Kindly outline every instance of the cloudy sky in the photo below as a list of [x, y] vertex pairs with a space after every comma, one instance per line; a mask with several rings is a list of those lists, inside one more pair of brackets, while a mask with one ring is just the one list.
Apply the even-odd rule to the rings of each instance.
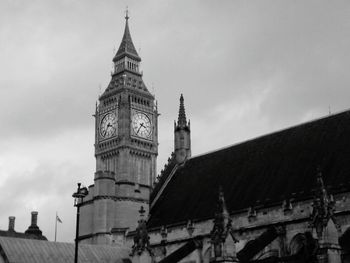
[[161, 115], [159, 119], [159, 147], [158, 170], [162, 168], [173, 147], [173, 122], [177, 115], [179, 94], [184, 93], [187, 116], [191, 119], [192, 135], [192, 153], [196, 155], [316, 118], [350, 108], [350, 14], [350, 1], [209, 1], [181, 0], [147, 1], [47, 0], [1, 0], [0, 5], [0, 119], [1, 123], [0, 138], [0, 229], [8, 229], [8, 216], [16, 216], [16, 229], [23, 232], [30, 223], [30, 211], [39, 210], [39, 226], [50, 240], [54, 239], [55, 211], [64, 222], [58, 226], [58, 240], [72, 242], [74, 237], [75, 211], [71, 194], [75, 191], [78, 180], [86, 185], [93, 184], [94, 162], [94, 121], [92, 116], [98, 95], [105, 89], [109, 81], [114, 49], [118, 48], [124, 29], [124, 10], [127, 5], [130, 11], [130, 28], [134, 43], [143, 61], [144, 80], [150, 91], [156, 94]]

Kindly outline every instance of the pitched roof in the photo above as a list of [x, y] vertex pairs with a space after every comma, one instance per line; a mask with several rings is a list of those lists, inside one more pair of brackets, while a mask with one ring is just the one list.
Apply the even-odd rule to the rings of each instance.
[[128, 20], [129, 18], [130, 17], [126, 16], [126, 20], [124, 34], [118, 50], [114, 58], [113, 57], [113, 61], [115, 61], [123, 57], [124, 56], [128, 56], [136, 60], [137, 61], [141, 61], [141, 59], [138, 54], [132, 40], [128, 24]]
[[203, 219], [213, 217], [218, 188], [222, 186], [224, 191], [228, 209], [232, 213], [252, 206], [271, 205], [279, 204], [286, 199], [303, 199], [312, 197], [312, 190], [316, 185], [317, 167], [321, 166], [325, 184], [329, 189], [331, 193], [350, 190], [350, 110], [267, 135], [207, 154], [191, 158], [178, 168], [152, 207], [150, 213], [149, 226], [154, 227], [182, 222], [192, 219]]
[[[59, 263], [74, 262], [74, 251], [75, 247], [73, 243], [50, 242], [48, 241], [24, 239], [18, 238], [0, 237], [0, 262], [2, 257], [5, 257], [5, 262], [14, 263], [52, 263], [50, 262]], [[84, 263], [104, 262], [113, 263], [124, 263], [123, 259], [127, 259], [129, 251], [120, 247], [104, 245], [91, 245], [79, 244], [79, 262]]]

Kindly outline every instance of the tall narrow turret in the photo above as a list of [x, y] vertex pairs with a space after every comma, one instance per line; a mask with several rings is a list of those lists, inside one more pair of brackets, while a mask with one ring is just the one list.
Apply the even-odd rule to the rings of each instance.
[[191, 157], [191, 149], [190, 126], [190, 121], [187, 122], [184, 103], [184, 99], [182, 94], [181, 93], [180, 99], [180, 103], [177, 124], [175, 120], [174, 125], [174, 150], [176, 158], [177, 163], [181, 163], [185, 161], [187, 159]]

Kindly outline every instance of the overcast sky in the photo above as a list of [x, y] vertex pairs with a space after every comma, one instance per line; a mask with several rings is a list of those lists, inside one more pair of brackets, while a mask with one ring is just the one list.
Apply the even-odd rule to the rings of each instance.
[[0, 106], [0, 229], [7, 230], [9, 216], [16, 216], [16, 230], [23, 231], [30, 225], [30, 211], [39, 210], [39, 227], [50, 240], [54, 239], [55, 211], [64, 222], [58, 226], [58, 240], [73, 242], [76, 216], [72, 196], [78, 181], [86, 185], [92, 184], [95, 166], [94, 153], [94, 121], [92, 116], [98, 96], [108, 85], [114, 52], [119, 46], [124, 28], [124, 10], [128, 4], [130, 12], [129, 23], [133, 41], [142, 59], [143, 78], [150, 91], [155, 93], [159, 108], [159, 147], [158, 170], [162, 169], [173, 147], [173, 122], [177, 117], [179, 94], [184, 93], [187, 118], [191, 119], [193, 155], [204, 153], [254, 137], [329, 114], [350, 108], [350, 1], [231, 1], [167, 0], [157, 1], [75, 0], [39, 1], [0, 0]]

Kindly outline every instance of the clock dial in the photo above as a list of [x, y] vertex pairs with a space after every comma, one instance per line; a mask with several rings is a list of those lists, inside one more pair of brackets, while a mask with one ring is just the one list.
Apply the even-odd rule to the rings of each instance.
[[113, 136], [117, 134], [117, 118], [115, 113], [113, 112], [106, 114], [103, 118], [100, 125], [100, 133], [103, 138], [108, 138]]
[[150, 118], [145, 114], [140, 112], [136, 112], [133, 114], [132, 121], [132, 127], [134, 134], [138, 136], [144, 138], [149, 139], [151, 138], [152, 130]]

